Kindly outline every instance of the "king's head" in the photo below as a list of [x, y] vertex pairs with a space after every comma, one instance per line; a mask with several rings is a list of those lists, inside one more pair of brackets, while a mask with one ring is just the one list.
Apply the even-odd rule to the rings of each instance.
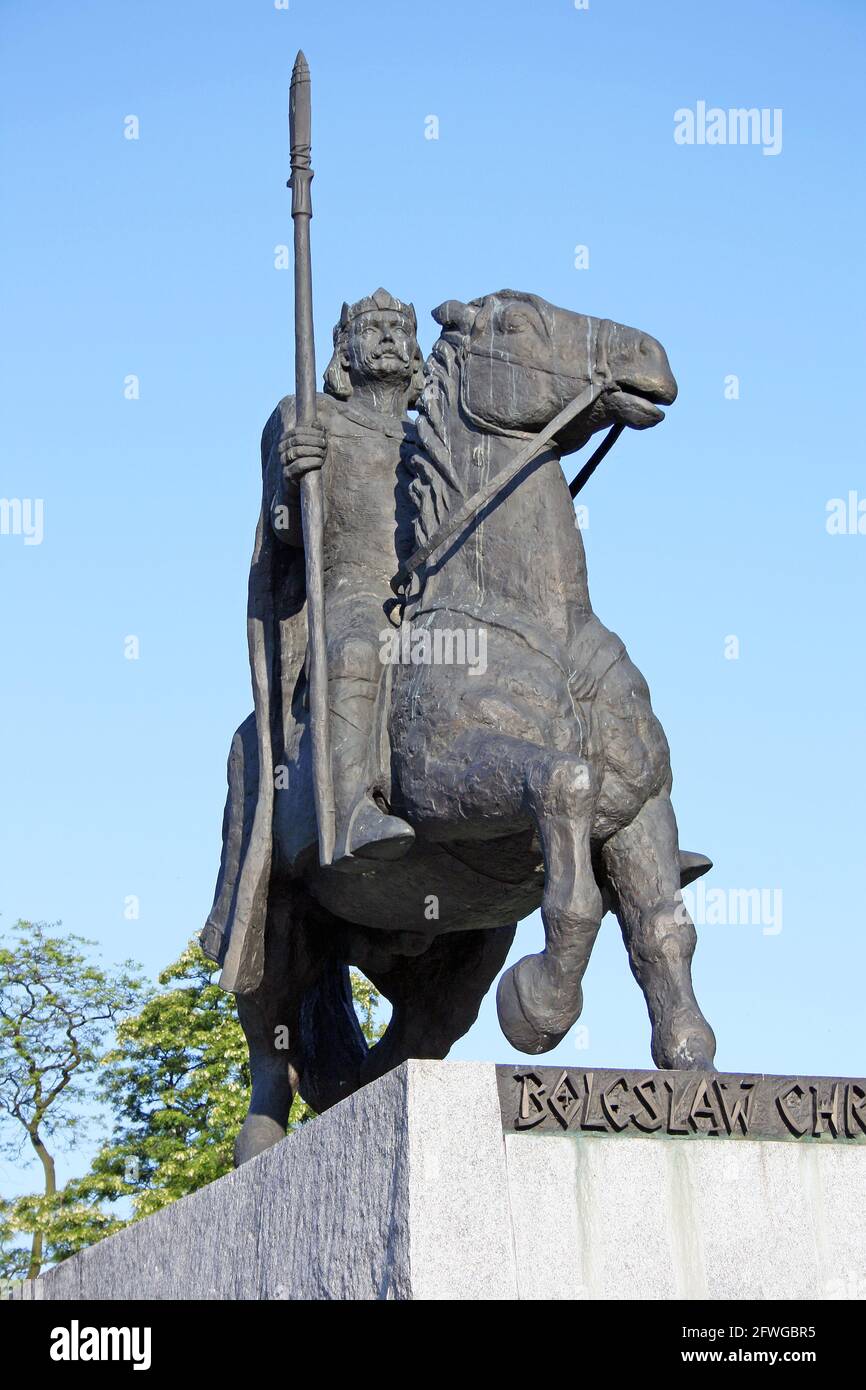
[[334, 330], [334, 351], [325, 376], [325, 390], [338, 398], [347, 399], [363, 384], [376, 383], [405, 389], [407, 406], [413, 406], [423, 385], [423, 359], [417, 341], [417, 321], [413, 306], [396, 298], [380, 287], [372, 294], [352, 304], [343, 304], [340, 319]]

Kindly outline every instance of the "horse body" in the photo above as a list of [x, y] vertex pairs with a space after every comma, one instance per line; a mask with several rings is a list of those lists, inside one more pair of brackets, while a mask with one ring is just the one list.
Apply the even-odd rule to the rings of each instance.
[[[621, 641], [598, 621], [590, 607], [583, 542], [561, 468], [559, 450], [550, 450], [542, 463], [511, 487], [425, 578], [423, 589], [406, 608], [413, 629], [483, 629], [486, 638], [487, 668], [482, 675], [470, 665], [448, 669], [439, 664], [398, 669], [390, 720], [398, 784], [406, 807], [431, 837], [443, 839], [461, 819], [467, 831], [490, 839], [501, 817], [526, 817], [523, 801], [504, 807], [496, 777], [476, 788], [470, 812], [465, 778], [474, 758], [469, 750], [502, 734], [586, 761], [599, 785], [592, 836], [599, 841], [629, 822], [649, 796], [660, 790], [669, 771], [667, 742], [651, 710], [647, 685], [628, 659]], [[422, 399], [418, 430], [419, 445], [409, 460], [415, 478], [410, 488], [419, 518], [418, 540], [429, 538], [425, 514], [440, 518], [490, 477], [502, 471], [525, 439], [520, 403], [528, 398], [537, 413], [539, 396], [511, 381], [495, 389], [516, 405], [508, 433], [462, 413], [461, 365], [474, 356], [471, 348], [464, 352], [446, 331], [433, 353], [430, 384]], [[432, 771], [437, 752], [464, 764], [444, 780]], [[598, 321], [567, 316], [587, 324], [589, 342], [598, 334]], [[501, 418], [506, 408], [494, 397], [488, 408]], [[538, 368], [513, 368], [521, 382]], [[547, 406], [552, 415], [560, 406], [558, 395]], [[597, 413], [596, 429], [611, 418]], [[482, 342], [492, 337], [485, 321]]]
[[[463, 636], [468, 651], [486, 643], [486, 670], [475, 663], [398, 662], [385, 672], [382, 710], [389, 765], [380, 794], [416, 828], [416, 844], [404, 861], [359, 865], [358, 877], [321, 868], [308, 853], [272, 892], [268, 923], [270, 961], [262, 988], [239, 1002], [251, 1052], [255, 1094], [238, 1148], [241, 1160], [276, 1139], [294, 1085], [319, 1109], [410, 1056], [443, 1056], [474, 1019], [484, 993], [503, 964], [517, 921], [541, 906], [546, 949], [513, 965], [500, 980], [497, 1002], [501, 1026], [512, 1045], [533, 1055], [553, 1048], [581, 1013], [581, 980], [605, 909], [614, 909], [651, 1016], [655, 1062], [663, 1066], [711, 1066], [715, 1040], [694, 998], [689, 968], [696, 936], [679, 897], [683, 868], [671, 804], [669, 751], [643, 681], [618, 638], [601, 625], [590, 607], [582, 540], [558, 459], [605, 425], [619, 421], [640, 428], [656, 423], [677, 389], [662, 347], [643, 333], [555, 308], [534, 296], [504, 291], [468, 305], [450, 301], [435, 314], [444, 329], [430, 360], [414, 444], [406, 450], [403, 498], [417, 544], [430, 539], [447, 519], [590, 382], [599, 388], [590, 406], [552, 447], [435, 554], [408, 592], [403, 620], [410, 639]], [[385, 1038], [368, 1051], [351, 1014], [344, 967], [358, 965], [395, 1006]], [[297, 1042], [288, 1063], [275, 1055], [268, 1031], [273, 1018], [287, 1022]]]

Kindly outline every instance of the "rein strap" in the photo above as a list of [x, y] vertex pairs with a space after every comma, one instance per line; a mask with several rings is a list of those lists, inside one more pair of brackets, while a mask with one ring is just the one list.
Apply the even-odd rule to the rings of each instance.
[[[589, 408], [601, 394], [613, 385], [607, 361], [607, 339], [612, 325], [605, 319], [601, 324], [596, 349], [596, 378], [537, 434], [532, 436], [526, 446], [509, 465], [475, 492], [458, 510], [441, 525], [430, 539], [416, 550], [391, 579], [390, 586], [398, 597], [418, 568], [453, 535], [467, 526], [479, 511], [491, 501], [531, 463], [538, 462], [552, 438], [563, 429], [578, 415]], [[580, 471], [570, 486], [570, 496], [574, 498], [619, 437], [624, 425], [615, 424], [585, 466]]]
[[456, 532], [463, 529], [473, 518], [475, 514], [499, 493], [531, 462], [538, 461], [550, 440], [579, 414], [591, 406], [602, 390], [602, 386], [588, 385], [582, 393], [563, 408], [538, 435], [533, 436], [527, 445], [507, 467], [480, 488], [450, 517], [439, 527], [432, 537], [404, 562], [390, 582], [392, 590], [398, 595], [413, 573]]

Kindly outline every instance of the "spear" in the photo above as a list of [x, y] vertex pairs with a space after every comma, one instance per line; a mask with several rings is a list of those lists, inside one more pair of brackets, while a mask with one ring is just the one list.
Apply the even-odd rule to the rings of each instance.
[[[300, 491], [306, 578], [309, 698], [313, 785], [318, 834], [320, 865], [332, 863], [335, 837], [335, 813], [331, 762], [323, 562], [324, 505], [321, 470], [313, 469], [301, 476]], [[311, 101], [309, 68], [302, 51], [297, 52], [290, 85], [289, 119], [292, 207], [294, 238], [295, 390], [296, 427], [305, 428], [317, 422], [310, 238], [311, 200]]]

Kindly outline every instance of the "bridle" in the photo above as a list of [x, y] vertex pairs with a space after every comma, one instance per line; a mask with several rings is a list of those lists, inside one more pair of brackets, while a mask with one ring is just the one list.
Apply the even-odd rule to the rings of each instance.
[[[462, 394], [465, 362], [468, 354], [464, 351], [460, 375], [460, 406], [469, 419], [487, 432], [526, 438], [527, 444], [505, 469], [475, 491], [454, 514], [446, 519], [433, 535], [405, 561], [390, 582], [390, 586], [399, 599], [405, 604], [405, 590], [417, 570], [450, 538], [467, 527], [481, 509], [492, 503], [524, 469], [528, 477], [542, 461], [550, 441], [578, 416], [590, 408], [601, 395], [617, 388], [609, 367], [609, 342], [613, 322], [605, 319], [600, 321], [596, 336], [594, 359], [589, 382], [538, 434], [527, 435], [523, 432], [508, 430], [477, 418], [466, 409]], [[616, 423], [608, 432], [602, 442], [569, 486], [570, 497], [575, 497], [610, 450], [624, 429], [624, 424]]]

